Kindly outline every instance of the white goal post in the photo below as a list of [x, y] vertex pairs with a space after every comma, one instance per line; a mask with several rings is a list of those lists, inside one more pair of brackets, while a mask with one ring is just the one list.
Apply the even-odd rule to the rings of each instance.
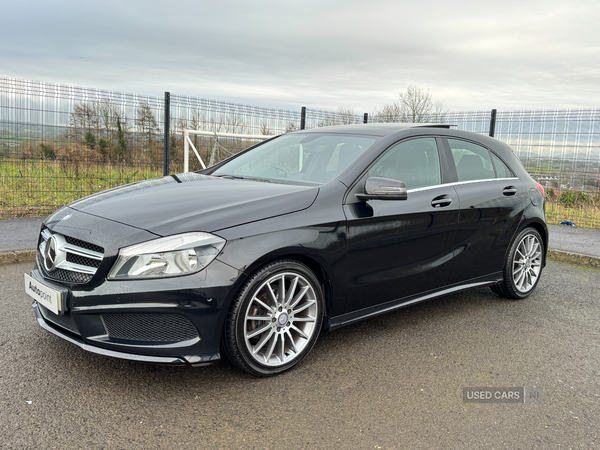
[[184, 129], [184, 172], [189, 172], [189, 154], [190, 146], [204, 170], [206, 166], [199, 153], [190, 139], [190, 135], [197, 135], [214, 137], [215, 141], [215, 146], [213, 146], [213, 151], [218, 144], [217, 138], [220, 137], [257, 140], [263, 141], [275, 137], [272, 135], [254, 135], [244, 134], [226, 133], [206, 131], [201, 131], [188, 129]]

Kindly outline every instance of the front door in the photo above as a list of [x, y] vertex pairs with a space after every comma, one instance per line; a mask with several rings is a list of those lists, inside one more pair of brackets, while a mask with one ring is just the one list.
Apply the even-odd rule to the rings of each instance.
[[342, 310], [333, 312], [337, 314], [368, 307], [435, 289], [447, 284], [451, 270], [455, 233], [460, 205], [454, 187], [442, 184], [441, 169], [438, 149], [434, 138], [419, 138], [401, 142], [391, 147], [374, 164], [364, 177], [379, 176], [405, 181], [408, 191], [408, 200], [370, 200], [366, 202], [355, 202], [350, 198], [344, 209], [347, 219], [347, 291], [346, 302]]

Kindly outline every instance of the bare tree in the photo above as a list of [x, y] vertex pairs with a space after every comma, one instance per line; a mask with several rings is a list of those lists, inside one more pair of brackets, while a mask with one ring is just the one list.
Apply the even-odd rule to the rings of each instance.
[[350, 107], [339, 107], [337, 113], [326, 113], [325, 117], [317, 123], [317, 127], [331, 126], [340, 125], [345, 125], [357, 123], [357, 117], [354, 112], [354, 109]]
[[317, 123], [317, 127], [334, 126], [339, 124], [338, 119], [333, 113], [326, 113], [325, 117], [322, 119]]
[[92, 134], [98, 136], [98, 133], [101, 128], [98, 103], [93, 102], [89, 103], [81, 102], [74, 105], [73, 111], [69, 117], [69, 129], [67, 133], [67, 136], [76, 142], [80, 142], [84, 140], [86, 135]]
[[299, 130], [299, 128], [294, 122], [290, 121], [287, 125], [285, 129], [285, 133], [291, 132]]
[[106, 100], [96, 104], [96, 110], [99, 117], [102, 130], [102, 137], [108, 142], [115, 146], [118, 139], [117, 134], [117, 123], [124, 115], [119, 108], [115, 104], [108, 100]]
[[97, 150], [105, 160], [123, 161], [128, 151], [127, 135], [129, 131], [127, 118], [121, 108], [108, 100], [98, 102], [81, 102], [75, 105], [69, 119], [69, 129], [66, 135], [76, 142], [84, 144], [88, 147]]
[[[210, 124], [206, 116], [206, 113], [199, 110], [192, 110], [190, 119], [184, 118], [178, 119], [178, 125], [180, 130], [188, 129], [195, 130], [210, 130]], [[207, 142], [207, 138], [193, 134], [190, 138], [194, 147], [200, 154], [203, 160], [207, 160], [211, 147]]]
[[340, 124], [346, 125], [349, 124], [353, 124], [357, 122], [357, 117], [354, 112], [354, 109], [349, 107], [339, 107], [338, 110], [338, 117], [339, 115], [338, 122]]
[[143, 136], [144, 144], [150, 149], [154, 143], [156, 135], [159, 131], [158, 125], [152, 110], [147, 102], [141, 102], [136, 109], [136, 113], [135, 124], [138, 132]]
[[268, 125], [267, 122], [262, 122], [260, 125], [260, 134], [263, 135], [273, 135], [273, 133], [271, 129]]
[[232, 113], [221, 114], [217, 116], [215, 120], [207, 124], [207, 131], [221, 132], [239, 134], [244, 134], [246, 130], [246, 124], [244, 119], [242, 115], [233, 111]]
[[428, 89], [424, 89], [413, 85], [408, 87], [406, 91], [399, 93], [398, 100], [390, 104], [386, 104], [374, 114], [377, 121], [382, 122], [398, 122], [421, 123], [442, 123], [446, 120], [447, 110], [444, 110], [444, 105], [442, 101], [433, 99]]
[[390, 104], [385, 104], [380, 110], [376, 110], [373, 115], [373, 119], [377, 122], [391, 122], [389, 123], [398, 122], [402, 122], [402, 116], [401, 107], [399, 102], [395, 102]]

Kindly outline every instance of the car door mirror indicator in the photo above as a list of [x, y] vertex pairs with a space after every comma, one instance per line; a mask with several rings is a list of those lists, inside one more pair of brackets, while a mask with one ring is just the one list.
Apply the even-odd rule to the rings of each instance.
[[407, 200], [407, 189], [404, 182], [388, 178], [380, 177], [370, 177], [366, 180], [365, 185], [364, 194], [356, 194], [356, 197], [360, 200], [369, 200], [373, 199], [386, 200]]

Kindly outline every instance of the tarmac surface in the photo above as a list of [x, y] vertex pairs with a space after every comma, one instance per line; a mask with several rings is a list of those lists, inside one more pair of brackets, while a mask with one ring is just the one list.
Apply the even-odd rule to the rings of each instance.
[[[295, 369], [273, 378], [252, 378], [223, 363], [197, 368], [155, 366], [92, 354], [43, 330], [36, 322], [29, 297], [23, 292], [23, 273], [31, 270], [32, 263], [0, 265], [3, 312], [0, 316], [0, 449], [16, 449], [319, 449], [600, 449], [600, 379], [597, 372], [600, 365], [600, 270], [550, 261], [535, 292], [526, 301], [504, 301], [486, 288], [473, 289], [431, 300], [321, 335], [310, 355]], [[526, 403], [465, 403], [463, 388], [542, 388], [543, 394]]]
[[[550, 235], [550, 249], [584, 255], [596, 258], [600, 258], [600, 230], [556, 225], [549, 225]], [[24, 251], [34, 250], [36, 245], [41, 224], [45, 218], [17, 218], [13, 219], [6, 219], [0, 220], [0, 255], [7, 252]]]
[[553, 225], [549, 225], [550, 233], [550, 243], [549, 248], [556, 250], [566, 251], [600, 258], [600, 230], [596, 229], [580, 228], [568, 226]]
[[[247, 376], [223, 362], [197, 369], [148, 365], [91, 354], [41, 329], [35, 319], [30, 299], [23, 291], [23, 274], [30, 271], [42, 218], [0, 219], [0, 280], [3, 313], [0, 317], [0, 448], [13, 449], [79, 448], [100, 449], [159, 448], [336, 449], [523, 448], [546, 449], [600, 448], [598, 421], [600, 414], [600, 293], [600, 230], [550, 226], [550, 259], [536, 291], [525, 301], [506, 301], [483, 287], [444, 296], [322, 335], [310, 355], [299, 367], [274, 378], [260, 379]], [[542, 395], [530, 403], [465, 403], [464, 388], [491, 389], [496, 387], [533, 388]], [[2, 255], [16, 255], [12, 264], [3, 264]]]
[[0, 220], [0, 252], [5, 252], [29, 250], [35, 249], [41, 225], [46, 217], [38, 217], [34, 218], [26, 218], [4, 219]]

